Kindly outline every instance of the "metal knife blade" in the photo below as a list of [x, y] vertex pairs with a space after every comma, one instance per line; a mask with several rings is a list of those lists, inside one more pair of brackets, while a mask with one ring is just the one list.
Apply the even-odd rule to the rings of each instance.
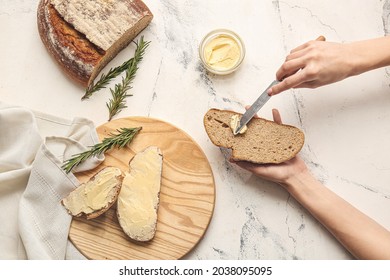
[[242, 116], [240, 120], [240, 122], [238, 126], [234, 132], [234, 135], [237, 135], [240, 130], [249, 122], [265, 103], [269, 100], [271, 96], [269, 96], [267, 92], [269, 88], [281, 82], [277, 80], [275, 80], [268, 86], [258, 98], [251, 106]]

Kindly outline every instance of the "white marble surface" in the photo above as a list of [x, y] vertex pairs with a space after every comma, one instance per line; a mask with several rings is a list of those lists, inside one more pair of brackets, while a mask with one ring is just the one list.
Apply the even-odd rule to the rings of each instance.
[[[258, 95], [273, 79], [277, 69], [289, 51], [302, 43], [323, 35], [330, 41], [345, 42], [381, 36], [390, 33], [390, 0], [357, 1], [353, 0], [336, 0], [320, 1], [298, 0], [273, 1], [269, 0], [144, 0], [155, 15], [152, 24], [142, 33], [151, 43], [133, 85], [133, 96], [127, 99], [128, 108], [116, 118], [128, 116], [148, 116], [162, 119], [179, 127], [193, 137], [205, 152], [212, 167], [216, 183], [216, 202], [214, 216], [204, 238], [193, 251], [186, 255], [185, 259], [349, 259], [353, 258], [316, 220], [279, 186], [262, 180], [226, 162], [218, 149], [211, 144], [203, 128], [202, 119], [205, 112], [212, 107], [244, 111], [244, 105], [252, 103]], [[281, 112], [284, 122], [302, 128], [306, 136], [306, 142], [301, 154], [314, 174], [331, 189], [386, 227], [390, 229], [390, 68], [382, 68], [315, 90], [290, 90], [272, 98], [260, 112], [263, 117], [271, 118], [271, 108], [278, 108]], [[79, 116], [90, 118], [97, 126], [106, 122], [107, 114], [105, 104], [109, 97], [108, 89], [97, 94], [88, 101], [79, 101], [84, 90], [67, 79], [49, 56], [39, 37], [36, 24], [36, 11], [38, 0], [0, 0], [0, 101], [67, 118]], [[229, 28], [240, 34], [244, 41], [247, 51], [244, 63], [237, 73], [224, 77], [207, 74], [199, 62], [197, 46], [203, 35], [215, 28]], [[106, 68], [118, 65], [132, 55], [134, 46], [130, 46], [119, 54]]]

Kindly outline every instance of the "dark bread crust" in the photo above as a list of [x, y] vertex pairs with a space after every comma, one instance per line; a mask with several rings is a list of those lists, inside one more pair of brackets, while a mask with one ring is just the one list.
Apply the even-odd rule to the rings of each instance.
[[85, 35], [79, 32], [70, 24], [64, 20], [51, 3], [51, 0], [40, 0], [38, 7], [37, 18], [38, 30], [42, 41], [50, 54], [66, 75], [84, 87], [87, 87], [94, 80], [101, 70], [145, 28], [154, 17], [146, 5], [140, 0], [129, 1], [128, 8], [140, 12], [144, 12], [144, 17], [136, 23], [134, 27], [115, 46], [106, 51], [100, 48], [88, 40]]
[[282, 124], [278, 124], [272, 121], [261, 118], [254, 118], [248, 124], [248, 130], [243, 134], [234, 135], [230, 126], [230, 117], [237, 114], [241, 116], [242, 114], [227, 110], [211, 109], [204, 115], [204, 126], [208, 136], [214, 145], [221, 147], [232, 149], [232, 159], [236, 161], [247, 161], [260, 164], [273, 163], [281, 163], [293, 158], [302, 149], [304, 142], [304, 133], [294, 126]]
[[41, 38], [48, 51], [63, 70], [69, 77], [85, 87], [88, 85], [89, 79], [91, 77], [93, 68], [99, 63], [105, 54], [105, 51], [99, 48], [86, 39], [84, 35], [77, 31], [61, 17], [50, 2], [50, 0], [41, 0], [38, 7], [38, 12], [37, 16], [39, 33]]

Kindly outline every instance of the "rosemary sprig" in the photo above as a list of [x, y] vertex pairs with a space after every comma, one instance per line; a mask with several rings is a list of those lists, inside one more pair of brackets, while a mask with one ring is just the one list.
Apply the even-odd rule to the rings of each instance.
[[106, 102], [109, 112], [109, 121], [117, 114], [123, 109], [127, 107], [125, 103], [126, 97], [133, 95], [126, 92], [131, 88], [131, 84], [135, 77], [136, 73], [138, 69], [138, 64], [142, 61], [144, 53], [150, 42], [151, 41], [145, 42], [141, 36], [140, 42], [135, 42], [136, 46], [137, 46], [135, 52], [132, 62], [128, 66], [126, 70], [126, 74], [121, 83], [115, 85], [115, 89], [110, 89], [112, 96], [112, 100], [111, 98], [107, 104]]
[[94, 82], [93, 82], [86, 88], [84, 96], [81, 98], [82, 100], [90, 98], [92, 94], [98, 91], [103, 88], [105, 88], [110, 81], [116, 77], [121, 73], [127, 69], [133, 62], [134, 58], [131, 58], [123, 63], [123, 64], [117, 67], [113, 68], [110, 69], [107, 74], [103, 73], [101, 75], [99, 79], [96, 83]]
[[66, 160], [62, 166], [66, 173], [68, 173], [74, 168], [79, 165], [87, 159], [94, 156], [98, 156], [115, 147], [119, 148], [123, 148], [132, 141], [137, 134], [143, 127], [136, 127], [134, 128], [122, 128], [117, 130], [119, 134], [109, 134], [112, 137], [104, 138], [101, 143], [97, 143], [88, 150], [78, 154], [72, 156], [70, 159]]

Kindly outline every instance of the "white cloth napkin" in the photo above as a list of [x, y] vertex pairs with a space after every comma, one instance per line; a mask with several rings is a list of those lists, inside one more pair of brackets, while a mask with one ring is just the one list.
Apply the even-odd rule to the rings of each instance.
[[[82, 118], [76, 118], [71, 121], [29, 110], [25, 108], [7, 105], [0, 102], [0, 259], [83, 259], [84, 257], [71, 243], [68, 239], [71, 217], [59, 202], [80, 183], [72, 173], [67, 174], [61, 167], [63, 161], [75, 154], [86, 150], [99, 141], [94, 124], [89, 120]], [[95, 167], [103, 161], [104, 156], [93, 158], [80, 165], [75, 171], [87, 170]]]

